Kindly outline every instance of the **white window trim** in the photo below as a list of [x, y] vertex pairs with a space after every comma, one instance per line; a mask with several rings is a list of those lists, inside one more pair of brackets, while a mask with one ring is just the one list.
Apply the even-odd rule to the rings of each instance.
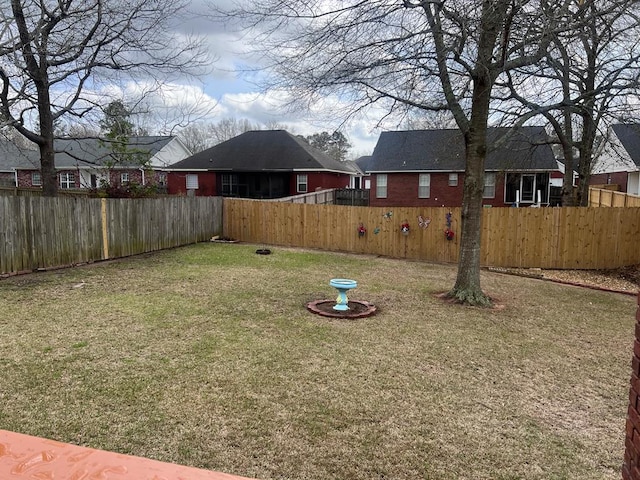
[[296, 183], [297, 194], [298, 193], [307, 193], [308, 191], [308, 175], [306, 174], [297, 174]]
[[[31, 185], [34, 186], [42, 186], [42, 181], [41, 172], [32, 172], [31, 177]], [[37, 178], [37, 182], [36, 180]]]
[[376, 198], [387, 198], [388, 179], [387, 174], [376, 174]]
[[129, 172], [122, 172], [120, 175], [120, 180], [121, 184], [124, 184], [129, 183], [130, 179]]
[[59, 176], [59, 184], [61, 189], [70, 189], [75, 188], [75, 174], [70, 172], [66, 172], [64, 173], [60, 173]]
[[197, 190], [199, 187], [199, 178], [197, 174], [186, 174], [185, 183], [187, 191], [188, 190]]
[[430, 198], [430, 178], [431, 180], [430, 174], [419, 174], [418, 187], [418, 198]]
[[[492, 172], [485, 172], [484, 179], [483, 198], [495, 198], [496, 188], [496, 183], [497, 177], [496, 173]], [[487, 193], [487, 189], [489, 186], [492, 190], [492, 193], [490, 194]], [[492, 179], [491, 183], [487, 183], [489, 179]]]
[[459, 176], [458, 178], [458, 173], [449, 173], [448, 184], [448, 186], [452, 186], [453, 187], [458, 186]]

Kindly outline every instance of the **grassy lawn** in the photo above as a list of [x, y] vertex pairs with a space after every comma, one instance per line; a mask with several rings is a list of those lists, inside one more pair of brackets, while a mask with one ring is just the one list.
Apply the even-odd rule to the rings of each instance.
[[[636, 298], [484, 271], [483, 288], [505, 306], [493, 311], [444, 304], [434, 295], [453, 286], [456, 267], [380, 258], [274, 248], [272, 256], [255, 255], [255, 245], [201, 244], [194, 246], [90, 266], [0, 280], [0, 428], [93, 447], [263, 479], [581, 479], [619, 479], [624, 447], [624, 434]], [[333, 277], [354, 278], [359, 284], [349, 297], [372, 302], [381, 310], [376, 316], [355, 321], [333, 320], [313, 315], [304, 308], [307, 301], [336, 297], [328, 282]]]

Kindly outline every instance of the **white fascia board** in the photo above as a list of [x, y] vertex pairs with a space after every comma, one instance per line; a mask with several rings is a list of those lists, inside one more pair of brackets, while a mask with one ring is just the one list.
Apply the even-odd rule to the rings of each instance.
[[336, 173], [352, 175], [356, 175], [356, 173], [354, 172], [345, 171], [328, 169], [290, 169], [292, 170], [287, 170], [285, 171], [300, 172], [322, 173]]
[[387, 171], [383, 170], [376, 171], [368, 170], [366, 174], [380, 174], [403, 173], [464, 173], [464, 170], [391, 170]]

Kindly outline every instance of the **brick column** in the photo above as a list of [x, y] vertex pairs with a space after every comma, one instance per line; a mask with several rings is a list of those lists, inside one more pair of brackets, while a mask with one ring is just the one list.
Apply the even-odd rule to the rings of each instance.
[[640, 480], [640, 291], [638, 297], [638, 305], [636, 313], [635, 336], [632, 363], [632, 371], [630, 385], [630, 391], [628, 413], [626, 423], [626, 430], [624, 464], [622, 470], [622, 476], [623, 480]]

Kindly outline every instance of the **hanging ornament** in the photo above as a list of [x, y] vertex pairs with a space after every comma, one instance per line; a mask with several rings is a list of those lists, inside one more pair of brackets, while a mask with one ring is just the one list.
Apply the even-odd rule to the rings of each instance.
[[421, 216], [422, 215], [418, 216], [418, 221], [419, 227], [424, 229], [428, 228], [429, 225], [431, 221], [430, 217], [425, 219]]
[[453, 240], [453, 239], [455, 235], [452, 229], [451, 230], [452, 222], [452, 214], [450, 210], [446, 215], [446, 228], [444, 232], [446, 239], [449, 241]]
[[406, 236], [408, 235], [410, 231], [410, 227], [409, 223], [405, 220], [405, 221], [401, 226], [401, 230], [402, 234]]
[[363, 237], [365, 236], [367, 231], [363, 223], [360, 223], [358, 229], [358, 235], [359, 237]]

